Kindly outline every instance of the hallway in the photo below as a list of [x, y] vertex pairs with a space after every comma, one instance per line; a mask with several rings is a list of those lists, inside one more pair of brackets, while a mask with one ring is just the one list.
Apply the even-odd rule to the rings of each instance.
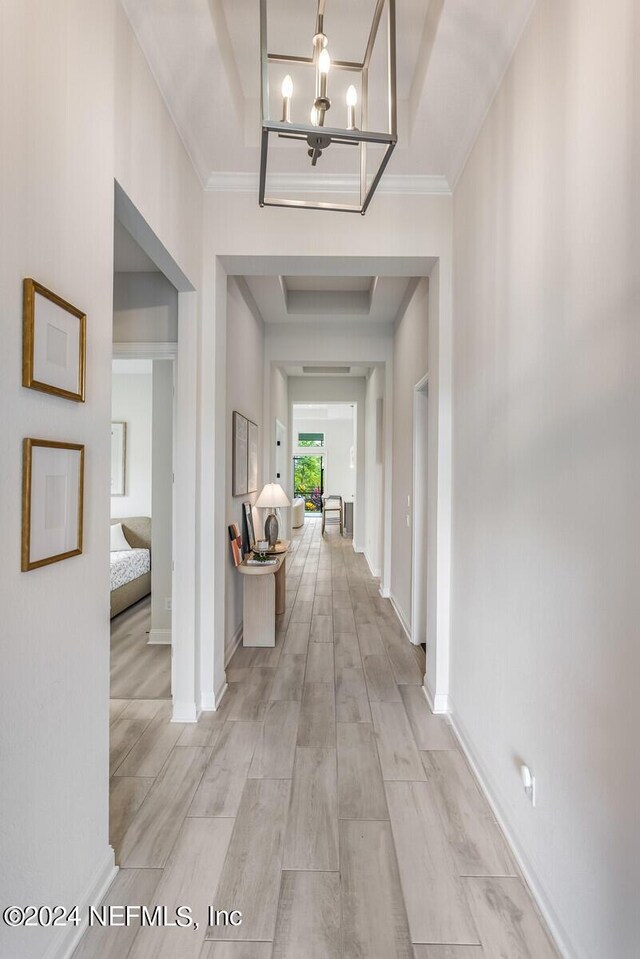
[[[218, 713], [203, 713], [197, 725], [170, 725], [168, 701], [112, 701], [111, 837], [121, 869], [107, 899], [108, 904], [165, 905], [170, 919], [178, 905], [189, 905], [199, 928], [186, 929], [92, 928], [75, 952], [75, 959], [356, 959], [545, 959], [556, 956], [499, 832], [444, 719], [431, 715], [421, 690], [424, 651], [408, 644], [388, 600], [382, 599], [362, 557], [334, 532], [321, 539], [319, 523], [310, 521], [296, 537], [288, 569], [287, 611], [279, 623], [275, 649], [238, 648], [228, 669], [229, 690]], [[207, 926], [208, 906], [242, 912], [241, 926]]]

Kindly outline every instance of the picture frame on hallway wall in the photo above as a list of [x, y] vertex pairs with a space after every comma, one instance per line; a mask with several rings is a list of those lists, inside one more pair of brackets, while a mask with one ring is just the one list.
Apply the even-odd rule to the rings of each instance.
[[256, 543], [253, 518], [253, 507], [250, 501], [243, 502], [244, 517], [247, 531], [247, 551], [252, 551], [255, 549]]
[[234, 410], [232, 425], [232, 493], [233, 497], [246, 495], [248, 491], [248, 420], [240, 413]]
[[25, 387], [78, 402], [85, 402], [86, 344], [86, 314], [32, 278], [24, 278], [23, 283], [23, 345], [22, 382]]
[[84, 445], [32, 438], [25, 438], [23, 442], [22, 537], [21, 570], [30, 571], [81, 554], [83, 545]]
[[127, 426], [126, 422], [112, 422], [111, 427], [111, 496], [126, 496], [126, 432]]
[[258, 449], [259, 435], [258, 426], [251, 421], [248, 421], [248, 455], [247, 478], [247, 493], [257, 492], [258, 487]]

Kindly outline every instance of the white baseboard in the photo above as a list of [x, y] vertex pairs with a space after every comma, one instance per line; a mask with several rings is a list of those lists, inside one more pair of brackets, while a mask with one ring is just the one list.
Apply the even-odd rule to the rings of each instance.
[[232, 637], [229, 649], [225, 656], [225, 669], [243, 640], [243, 622], [241, 622], [236, 629]]
[[61, 929], [57, 928], [52, 929], [52, 939], [42, 959], [70, 959], [87, 927], [87, 918], [90, 906], [97, 906], [101, 903], [117, 874], [118, 868], [115, 864], [114, 850], [109, 845], [102, 861], [96, 870], [86, 890], [74, 900], [74, 905], [78, 905], [78, 912], [82, 922], [77, 926], [69, 925]]
[[389, 588], [381, 584], [379, 591], [380, 597], [390, 599], [391, 594]]
[[377, 579], [380, 579], [381, 574], [381, 570], [373, 567], [371, 560], [366, 550], [363, 550], [364, 556], [372, 576]]
[[167, 645], [171, 645], [171, 637], [172, 633], [171, 629], [152, 628], [149, 633], [147, 644], [152, 645], [158, 644]]
[[426, 698], [432, 713], [440, 715], [449, 715], [449, 697], [445, 694], [436, 694], [431, 688], [425, 678], [423, 689]]
[[578, 959], [577, 953], [573, 948], [532, 866], [508, 824], [502, 805], [497, 798], [497, 790], [482, 770], [468, 735], [456, 714], [454, 705], [449, 698], [450, 714], [450, 723], [454, 734], [489, 805], [510, 849], [523, 878], [538, 908], [562, 959]]
[[411, 629], [406, 619], [404, 614], [392, 593], [389, 593], [389, 598], [400, 623], [402, 627], [411, 643]]
[[174, 723], [197, 723], [198, 711], [195, 702], [191, 702], [179, 703], [174, 701], [171, 722]]

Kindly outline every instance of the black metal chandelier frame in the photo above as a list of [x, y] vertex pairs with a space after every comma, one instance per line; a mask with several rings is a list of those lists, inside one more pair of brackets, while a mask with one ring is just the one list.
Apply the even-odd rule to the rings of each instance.
[[[317, 38], [324, 40], [324, 20], [326, 0], [318, 0], [314, 56], [308, 57], [268, 53], [267, 37], [267, 14], [268, 0], [260, 0], [261, 88], [261, 124], [262, 128], [259, 191], [260, 207], [271, 206], [352, 212], [365, 214], [383, 175], [397, 142], [396, 31], [395, 0], [377, 0], [371, 28], [362, 62], [334, 60], [331, 68], [354, 72], [360, 76], [361, 104], [361, 128], [325, 126], [325, 115], [330, 101], [318, 90], [315, 105], [317, 123], [300, 124], [291, 122], [287, 110], [280, 121], [270, 119], [269, 100], [269, 64], [301, 64], [317, 70], [317, 51], [322, 45]], [[359, 202], [354, 204], [297, 199], [267, 193], [267, 176], [269, 139], [271, 135], [287, 139], [306, 141], [312, 166], [315, 167], [320, 156], [332, 144], [360, 146]], [[369, 111], [369, 70], [382, 19], [386, 15], [387, 21], [387, 65], [388, 129], [385, 133], [366, 130]], [[377, 171], [369, 179], [367, 164], [367, 149], [369, 145], [381, 145], [386, 147]]]

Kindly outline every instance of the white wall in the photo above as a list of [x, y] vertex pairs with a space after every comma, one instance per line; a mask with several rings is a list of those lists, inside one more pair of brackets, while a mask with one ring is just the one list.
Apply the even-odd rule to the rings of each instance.
[[[322, 449], [307, 449], [309, 454], [322, 452], [324, 461], [324, 492], [341, 495], [345, 501], [354, 501], [356, 493], [357, 471], [356, 466], [357, 444], [355, 410], [349, 407], [350, 416], [337, 418], [331, 416], [331, 407], [328, 407], [328, 414], [318, 419], [304, 413], [311, 413], [298, 406], [293, 409], [292, 441], [293, 455], [305, 455], [305, 450], [297, 448], [297, 440], [299, 432], [324, 432], [324, 445]], [[353, 469], [351, 465], [351, 454], [353, 450]], [[293, 468], [289, 460], [289, 469]]]
[[396, 326], [394, 340], [393, 377], [393, 449], [391, 559], [391, 594], [398, 610], [406, 625], [411, 623], [411, 539], [413, 504], [413, 439], [414, 387], [428, 372], [428, 316], [429, 286], [427, 278], [419, 282], [411, 300]]
[[[228, 323], [226, 353], [227, 377], [226, 428], [227, 472], [226, 497], [227, 526], [234, 521], [243, 531], [243, 502], [248, 501], [255, 502], [263, 486], [264, 439], [263, 394], [264, 359], [264, 325], [258, 312], [252, 306], [245, 283], [234, 278], [228, 278]], [[232, 473], [233, 411], [237, 411], [258, 425], [259, 434], [258, 467], [258, 488], [256, 492], [237, 497], [233, 497]], [[225, 651], [228, 656], [241, 629], [243, 618], [243, 578], [233, 565], [230, 548], [228, 548], [225, 595]], [[259, 518], [256, 513], [256, 534], [259, 530], [257, 523]]]
[[[113, 855], [108, 843], [109, 508], [114, 176], [197, 287], [201, 278], [201, 189], [117, 0], [57, 0], [49, 4], [26, 0], [1, 5], [0, 110], [7, 149], [0, 150], [2, 194], [0, 282], [3, 298], [3, 348], [0, 352], [0, 522], [6, 547], [0, 559], [0, 601], [3, 610], [0, 721], [2, 736], [0, 783], [0, 901], [21, 903], [78, 903], [82, 910], [92, 889], [94, 902], [113, 874]], [[83, 555], [28, 573], [19, 572], [22, 438], [29, 436], [76, 441], [86, 445]], [[86, 403], [78, 404], [21, 388], [22, 278], [34, 277], [88, 312]], [[58, 958], [66, 949], [74, 929], [11, 929], [1, 925], [0, 954], [20, 959]]]
[[125, 360], [115, 360], [113, 369], [120, 371], [132, 366], [137, 372], [114, 372], [112, 378], [112, 422], [126, 422], [126, 447], [125, 496], [111, 496], [111, 517], [152, 516], [152, 434], [153, 382], [151, 361]]
[[[380, 576], [382, 571], [384, 539], [384, 446], [386, 441], [384, 427], [384, 411], [385, 393], [384, 370], [379, 366], [375, 366], [367, 379], [365, 402], [365, 537], [364, 552], [373, 575]], [[382, 420], [378, 422], [381, 413]]]
[[119, 272], [114, 274], [113, 331], [113, 339], [115, 343], [136, 342], [177, 342], [178, 334], [178, 293], [174, 286], [160, 272], [135, 273]]
[[[286, 466], [290, 461], [289, 442], [289, 418], [288, 377], [285, 372], [278, 367], [274, 365], [266, 368], [265, 373], [265, 381], [270, 381], [271, 399], [270, 413], [274, 422], [269, 424], [265, 427], [270, 441], [265, 443], [265, 469], [273, 482], [279, 482], [284, 485]], [[278, 459], [276, 454], [275, 437], [275, 422], [276, 418], [283, 425], [286, 438], [285, 447], [280, 454], [282, 464], [284, 464], [281, 477], [276, 477]]]
[[[452, 695], [454, 714], [570, 957], [597, 959], [638, 955], [638, 857], [640, 602], [638, 587], [640, 357], [640, 197], [638, 174], [640, 151], [640, 11], [636, 0], [540, 0], [455, 194], [454, 508], [452, 634]], [[521, 758], [532, 766], [539, 787], [537, 808], [528, 805], [517, 772]]]
[[174, 371], [173, 360], [153, 360], [152, 455], [152, 514], [151, 624], [150, 641], [169, 642], [172, 622], [171, 610], [167, 608], [167, 601], [172, 599], [172, 558], [173, 468]]

